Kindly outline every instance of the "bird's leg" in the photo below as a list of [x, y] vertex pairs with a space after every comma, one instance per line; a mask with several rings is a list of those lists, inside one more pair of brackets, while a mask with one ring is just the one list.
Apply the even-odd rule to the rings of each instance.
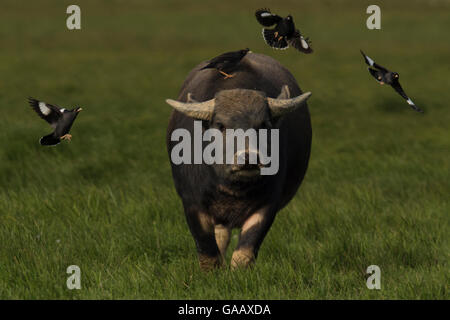
[[274, 37], [277, 38], [278, 37], [278, 33], [276, 30], [274, 33]]
[[278, 41], [281, 41], [283, 38], [283, 36], [280, 36], [278, 39]]
[[231, 75], [224, 72], [220, 70], [219, 71], [220, 73], [225, 76], [224, 79], [226, 79], [234, 77], [234, 75]]
[[71, 141], [72, 135], [68, 134], [66, 134], [59, 139], [61, 140], [63, 140], [68, 139], [66, 140]]

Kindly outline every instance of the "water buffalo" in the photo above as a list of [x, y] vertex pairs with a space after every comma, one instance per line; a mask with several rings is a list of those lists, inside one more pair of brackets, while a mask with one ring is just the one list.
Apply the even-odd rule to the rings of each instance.
[[[303, 94], [292, 74], [278, 62], [272, 58], [262, 54], [248, 53], [240, 62], [232, 78], [224, 79], [216, 69], [201, 70], [207, 63], [201, 63], [190, 72], [182, 87], [177, 100], [166, 100], [174, 109], [171, 115], [167, 131], [167, 147], [170, 157], [177, 142], [172, 135], [176, 129], [182, 128], [193, 135], [196, 121], [201, 121], [201, 130], [216, 128], [226, 135], [227, 129], [278, 129], [279, 168], [275, 175], [260, 175], [263, 166], [259, 163], [255, 164], [194, 164], [194, 162], [176, 164], [171, 161], [172, 173], [176, 189], [182, 200], [188, 225], [195, 241], [201, 268], [207, 270], [222, 265], [230, 239], [230, 233], [233, 228], [241, 228], [237, 246], [232, 256], [231, 268], [248, 266], [254, 262], [261, 244], [275, 218], [276, 214], [293, 198], [303, 179], [307, 169], [310, 153], [312, 135], [309, 111], [306, 102], [310, 92]], [[245, 146], [245, 155], [259, 150], [250, 150], [248, 142]]]

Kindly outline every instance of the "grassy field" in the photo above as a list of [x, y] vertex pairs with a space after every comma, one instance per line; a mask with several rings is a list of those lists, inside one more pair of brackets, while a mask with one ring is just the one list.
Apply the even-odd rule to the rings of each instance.
[[[449, 299], [449, 272], [450, 114], [449, 109], [450, 1], [377, 1], [382, 9], [382, 29], [370, 31], [365, 26], [369, 1], [207, 1], [81, 1], [82, 30], [69, 32], [66, 27], [66, 8], [72, 1], [47, 1], [31, 2], [3, 0], [0, 31], [0, 299]], [[174, 189], [165, 144], [165, 132], [171, 108], [163, 100], [176, 97], [186, 74], [199, 62], [223, 52], [245, 48], [274, 57], [293, 72], [302, 89], [314, 92], [309, 102], [313, 129], [312, 155], [306, 178], [294, 200], [278, 215], [262, 246], [255, 269], [233, 272], [227, 269], [202, 274], [199, 269], [193, 240], [187, 228], [180, 201]], [[313, 40], [314, 55], [305, 55], [292, 50], [276, 51], [265, 45], [253, 13], [258, 7], [269, 7], [281, 15], [292, 14], [301, 30]], [[39, 137], [50, 132], [50, 127], [33, 113], [25, 101], [28, 96], [70, 107], [81, 105], [84, 109], [73, 126], [73, 140], [48, 149], [37, 144]], [[358, 49], [362, 49], [380, 64], [400, 72], [403, 88], [425, 113], [414, 113], [391, 88], [379, 86], [370, 78]], [[372, 263], [381, 267], [381, 290], [367, 290], [365, 269]], [[81, 290], [66, 289], [66, 268], [73, 264], [81, 267]], [[235, 232], [230, 249], [238, 239]]]

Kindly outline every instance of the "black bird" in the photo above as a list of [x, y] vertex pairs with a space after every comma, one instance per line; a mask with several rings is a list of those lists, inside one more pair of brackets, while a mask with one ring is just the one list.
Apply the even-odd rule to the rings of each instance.
[[423, 113], [423, 110], [417, 107], [411, 99], [406, 95], [399, 82], [399, 74], [396, 72], [392, 72], [376, 63], [361, 50], [360, 51], [364, 58], [366, 63], [369, 67], [367, 68], [370, 73], [376, 80], [381, 85], [385, 84], [385, 83], [390, 85], [394, 88], [397, 93], [399, 93], [414, 110]]
[[225, 53], [218, 56], [210, 60], [208, 64], [199, 70], [211, 68], [216, 68], [219, 72], [225, 76], [224, 79], [230, 78], [234, 76], [234, 75], [229, 74], [235, 69], [238, 64], [242, 59], [250, 50], [246, 48], [247, 49], [230, 52]]
[[52, 133], [43, 137], [39, 140], [40, 144], [50, 146], [59, 144], [61, 140], [66, 139], [70, 141], [72, 137], [69, 133], [70, 129], [78, 114], [82, 109], [80, 106], [70, 110], [67, 110], [58, 106], [52, 105], [35, 99], [30, 97], [29, 102], [30, 105], [40, 117], [49, 123], [54, 130]]
[[287, 49], [289, 45], [304, 53], [312, 53], [313, 51], [310, 44], [309, 38], [304, 38], [298, 29], [296, 29], [292, 16], [290, 15], [284, 18], [271, 13], [269, 9], [258, 9], [255, 13], [257, 19], [260, 24], [266, 27], [269, 27], [275, 24], [277, 25], [272, 29], [263, 28], [263, 38], [268, 45], [276, 49]]

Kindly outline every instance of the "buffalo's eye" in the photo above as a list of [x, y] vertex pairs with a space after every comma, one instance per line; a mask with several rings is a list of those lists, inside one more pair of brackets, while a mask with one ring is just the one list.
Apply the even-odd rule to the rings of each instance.
[[217, 129], [221, 131], [224, 131], [225, 130], [225, 126], [221, 123], [220, 122], [216, 124]]
[[266, 121], [262, 123], [260, 127], [260, 129], [271, 129], [272, 127], [272, 123], [271, 125], [270, 121]]

